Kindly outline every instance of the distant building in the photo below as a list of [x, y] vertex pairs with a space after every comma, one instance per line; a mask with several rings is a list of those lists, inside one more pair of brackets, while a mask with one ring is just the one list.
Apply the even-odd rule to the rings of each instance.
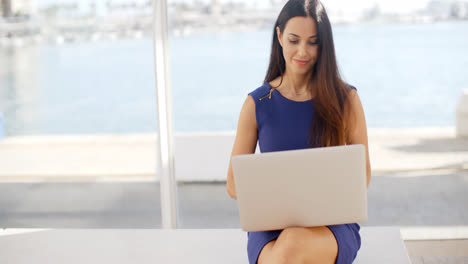
[[429, 1], [426, 7], [426, 10], [428, 14], [434, 18], [439, 19], [444, 19], [449, 17], [450, 16], [451, 8], [451, 2], [447, 1], [437, 0], [433, 0]]
[[222, 7], [219, 1], [217, 0], [211, 0], [210, 11], [211, 15], [221, 15], [222, 11]]
[[2, 11], [2, 15], [3, 17], [7, 17], [11, 16], [11, 0], [1, 0], [0, 5], [0, 7]]
[[367, 9], [364, 9], [362, 12], [362, 19], [365, 21], [370, 21], [378, 19], [382, 14], [379, 4], [376, 1], [373, 6]]
[[[2, 3], [6, 6], [10, 5], [9, 15], [6, 16], [33, 16], [37, 14], [36, 0], [3, 0]], [[6, 5], [4, 4], [7, 3]]]
[[450, 14], [451, 17], [457, 19], [464, 19], [468, 18], [468, 3], [458, 1], [460, 2], [454, 2], [451, 7]]

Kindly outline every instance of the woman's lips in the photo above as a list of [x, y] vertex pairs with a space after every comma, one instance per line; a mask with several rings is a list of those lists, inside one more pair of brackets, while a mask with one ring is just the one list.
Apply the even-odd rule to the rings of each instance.
[[294, 59], [295, 63], [299, 65], [299, 66], [303, 66], [307, 64], [309, 62], [307, 61], [306, 61]]

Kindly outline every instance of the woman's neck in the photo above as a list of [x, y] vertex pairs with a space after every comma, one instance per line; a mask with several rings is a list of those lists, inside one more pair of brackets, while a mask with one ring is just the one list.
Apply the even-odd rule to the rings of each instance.
[[310, 93], [310, 74], [296, 74], [288, 73], [288, 71], [286, 71], [283, 77], [283, 81], [281, 85], [282, 86], [284, 86], [289, 93], [294, 96], [298, 96]]

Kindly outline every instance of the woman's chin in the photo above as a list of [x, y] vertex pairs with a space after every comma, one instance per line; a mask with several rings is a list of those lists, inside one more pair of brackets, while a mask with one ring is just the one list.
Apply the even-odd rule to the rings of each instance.
[[310, 68], [307, 68], [303, 67], [305, 68], [293, 69], [291, 72], [296, 75], [305, 75], [309, 73], [310, 72]]

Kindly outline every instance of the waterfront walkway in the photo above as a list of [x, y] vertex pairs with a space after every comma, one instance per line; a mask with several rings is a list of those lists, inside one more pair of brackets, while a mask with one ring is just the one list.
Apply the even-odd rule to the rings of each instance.
[[[3, 163], [0, 167], [0, 181], [37, 180], [41, 179], [46, 180], [59, 181], [108, 178], [113, 179], [121, 178], [128, 179], [154, 179], [156, 165], [156, 134], [130, 134], [124, 135], [49, 136], [28, 136], [8, 137], [0, 141], [0, 159]], [[385, 173], [410, 172], [417, 175], [419, 171], [431, 170], [434, 175], [443, 174], [448, 172], [468, 169], [468, 139], [456, 139], [454, 126], [445, 128], [369, 129], [369, 148], [373, 177]], [[176, 133], [175, 149], [176, 153], [176, 172], [179, 181], [190, 182], [202, 182], [225, 181], [226, 170], [234, 138], [234, 132], [208, 133]]]
[[[161, 228], [159, 186], [149, 165], [141, 169], [136, 175], [113, 174], [117, 169], [110, 167], [107, 176], [101, 165], [96, 177], [77, 175], [48, 177], [44, 174], [13, 177], [7, 174], [15, 165], [20, 170], [27, 171], [27, 167], [41, 169], [41, 164], [24, 163], [36, 153], [38, 160], [47, 160], [47, 153], [57, 151], [64, 154], [63, 159], [70, 158], [69, 153], [74, 152], [75, 164], [81, 164], [99, 156], [104, 164], [111, 164], [112, 156], [122, 163], [121, 170], [131, 170], [131, 164], [123, 162], [127, 158], [134, 160], [143, 159], [147, 162], [154, 162], [154, 136], [148, 135], [122, 136], [62, 137], [58, 138], [28, 137], [8, 138], [0, 142], [0, 176], [0, 227], [5, 228]], [[369, 129], [369, 139], [373, 176], [368, 194], [369, 204], [369, 220], [361, 225], [366, 226], [396, 226], [400, 228], [413, 263], [468, 263], [468, 140], [455, 138], [454, 128], [424, 128], [418, 129]], [[191, 181], [178, 183], [180, 228], [240, 228], [236, 202], [228, 198], [223, 181]], [[58, 167], [70, 164], [70, 160], [53, 160]], [[45, 173], [53, 168], [43, 168]], [[92, 173], [92, 168], [88, 168], [87, 173]]]

